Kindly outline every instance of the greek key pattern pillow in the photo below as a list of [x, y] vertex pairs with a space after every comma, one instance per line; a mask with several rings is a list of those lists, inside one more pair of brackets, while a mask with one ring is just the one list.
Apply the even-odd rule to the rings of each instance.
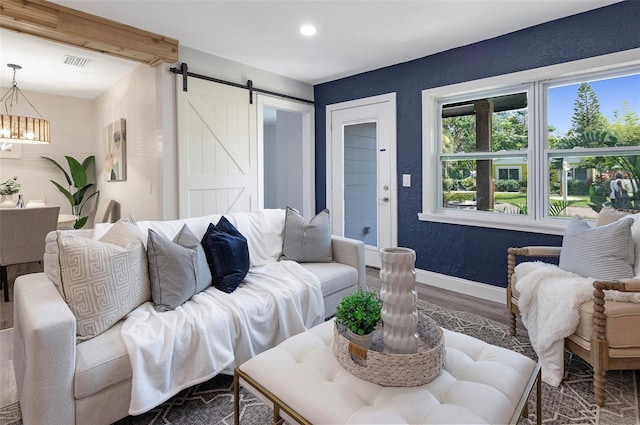
[[77, 323], [77, 341], [89, 339], [102, 333], [124, 317], [136, 307], [150, 299], [150, 288], [145, 251], [139, 235], [136, 226], [128, 223], [118, 222], [99, 240], [94, 240], [61, 233], [58, 237], [60, 273], [65, 300], [76, 317]]

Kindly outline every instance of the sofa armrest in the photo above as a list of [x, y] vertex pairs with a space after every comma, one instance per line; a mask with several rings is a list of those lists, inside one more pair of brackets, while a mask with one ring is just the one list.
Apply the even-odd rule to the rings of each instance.
[[334, 261], [354, 267], [358, 272], [358, 287], [367, 290], [365, 260], [364, 247], [364, 243], [358, 240], [332, 235], [332, 256]]
[[15, 281], [14, 296], [14, 328], [13, 359], [23, 423], [28, 424], [55, 423], [73, 424], [75, 420], [75, 413], [73, 386], [76, 358], [76, 318], [53, 284], [43, 272], [18, 277]]

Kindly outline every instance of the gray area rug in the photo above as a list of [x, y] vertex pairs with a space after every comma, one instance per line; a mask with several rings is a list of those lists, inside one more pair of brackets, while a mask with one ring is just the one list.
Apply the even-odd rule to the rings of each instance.
[[[594, 404], [592, 392], [593, 378], [591, 366], [575, 356], [565, 353], [565, 377], [560, 387], [556, 388], [543, 384], [543, 424], [640, 425], [639, 397], [640, 375], [637, 371], [614, 371], [607, 373], [606, 408], [599, 408]], [[167, 424], [220, 424], [231, 425], [233, 421], [233, 386], [232, 377], [222, 375], [183, 391], [155, 409], [140, 416], [124, 418], [117, 425]], [[509, 335], [507, 326], [474, 314], [447, 309], [424, 301], [418, 301], [419, 313], [427, 315], [445, 328], [472, 336], [492, 344], [510, 349], [535, 359], [535, 354], [530, 345], [526, 332], [520, 330], [516, 338]], [[271, 422], [272, 411], [246, 391], [241, 390], [241, 425], [263, 425]], [[21, 423], [18, 403], [0, 409], [0, 425]], [[529, 401], [529, 417], [520, 419], [518, 423], [524, 425], [535, 424], [535, 390]]]

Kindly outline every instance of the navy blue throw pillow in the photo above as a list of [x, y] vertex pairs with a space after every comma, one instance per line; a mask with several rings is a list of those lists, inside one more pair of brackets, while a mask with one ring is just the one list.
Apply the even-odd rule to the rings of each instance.
[[210, 224], [201, 242], [205, 252], [206, 257], [213, 279], [213, 285], [218, 289], [224, 292], [229, 293], [233, 292], [240, 284], [248, 272], [250, 264], [248, 246], [246, 238], [223, 216], [220, 220], [217, 225]]

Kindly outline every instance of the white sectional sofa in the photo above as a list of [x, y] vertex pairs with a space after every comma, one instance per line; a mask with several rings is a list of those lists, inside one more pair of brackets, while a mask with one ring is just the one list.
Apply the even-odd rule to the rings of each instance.
[[[121, 332], [129, 326], [133, 317], [149, 310], [150, 301], [141, 305], [123, 319], [95, 337], [81, 341], [77, 338], [76, 316], [57, 287], [48, 276], [55, 276], [57, 240], [61, 234], [53, 231], [48, 238], [45, 256], [45, 273], [25, 275], [16, 279], [14, 294], [14, 366], [24, 424], [108, 424], [127, 416], [131, 408], [133, 377], [132, 360]], [[214, 287], [208, 288], [175, 310], [187, 315], [197, 303], [192, 300], [198, 298], [208, 302], [216, 297], [232, 302], [246, 300], [255, 284], [247, 283], [250, 275], [259, 280], [251, 271], [255, 269], [265, 270], [254, 265], [254, 257], [268, 258], [278, 262], [281, 253], [285, 220], [285, 210], [264, 210], [256, 212], [236, 213], [225, 215], [248, 240], [251, 265], [250, 273], [237, 290], [224, 296]], [[363, 242], [331, 235], [331, 262], [313, 263], [302, 263], [303, 268], [315, 276], [320, 284], [325, 318], [331, 317], [343, 296], [361, 287], [366, 288]], [[238, 316], [246, 316], [245, 323], [251, 323], [251, 317], [263, 317], [275, 300], [260, 294], [235, 313], [223, 312], [224, 320], [204, 324], [217, 334], [238, 326]], [[135, 226], [144, 232], [151, 229], [171, 239], [185, 223], [199, 239], [209, 224], [219, 222], [220, 214], [183, 220], [138, 222]], [[294, 329], [279, 332], [277, 338], [266, 343], [239, 333], [233, 339], [235, 358], [224, 367], [223, 373], [233, 373], [233, 368], [246, 360], [247, 352], [255, 354], [279, 343], [281, 339], [301, 330]], [[108, 231], [108, 225], [89, 231], [73, 231], [75, 236], [95, 240]], [[287, 328], [286, 324], [275, 319], [265, 326]], [[173, 317], [174, 312], [162, 312], [153, 317]], [[277, 285], [277, 275], [272, 278], [268, 285]], [[236, 353], [236, 345], [241, 346], [242, 356]], [[204, 381], [211, 376], [201, 376], [198, 381]], [[288, 303], [287, 295], [279, 302]], [[299, 309], [305, 310], [304, 301]]]

